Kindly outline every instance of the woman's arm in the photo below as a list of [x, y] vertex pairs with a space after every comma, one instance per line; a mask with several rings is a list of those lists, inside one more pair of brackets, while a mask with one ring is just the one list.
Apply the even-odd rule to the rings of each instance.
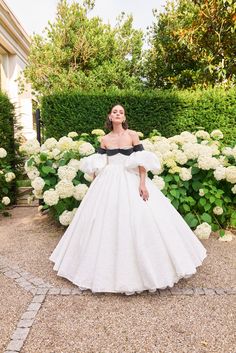
[[[148, 200], [149, 197], [149, 193], [146, 187], [145, 181], [146, 181], [146, 170], [144, 167], [140, 166], [139, 166], [139, 173], [140, 177], [139, 192], [140, 196], [142, 197], [144, 201]], [[132, 138], [132, 143], [133, 145], [137, 145], [140, 144], [139, 136], [138, 136], [137, 132], [133, 131], [130, 131], [130, 135]]]

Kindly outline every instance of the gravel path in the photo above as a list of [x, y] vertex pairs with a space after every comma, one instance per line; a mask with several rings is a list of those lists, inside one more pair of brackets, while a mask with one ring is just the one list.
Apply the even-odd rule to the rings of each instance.
[[129, 297], [119, 294], [91, 294], [90, 290], [82, 293], [75, 286], [65, 279], [58, 277], [52, 269], [53, 265], [48, 259], [53, 249], [64, 232], [64, 228], [55, 224], [47, 215], [41, 217], [35, 207], [18, 207], [11, 210], [12, 217], [6, 218], [0, 217], [0, 352], [9, 353], [131, 353], [236, 353], [235, 342], [236, 313], [235, 309], [236, 279], [235, 262], [236, 236], [232, 242], [219, 242], [216, 235], [202, 242], [208, 252], [208, 257], [204, 260], [204, 264], [197, 269], [197, 273], [188, 279], [181, 279], [171, 290], [157, 292], [153, 294], [144, 292], [141, 294]]

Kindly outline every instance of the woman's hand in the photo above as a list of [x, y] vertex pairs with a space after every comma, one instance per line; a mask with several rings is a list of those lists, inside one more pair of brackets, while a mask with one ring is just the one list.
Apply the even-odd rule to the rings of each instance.
[[144, 201], [147, 201], [149, 197], [149, 193], [145, 185], [146, 184], [140, 184], [139, 187], [139, 193], [141, 197], [142, 197]]

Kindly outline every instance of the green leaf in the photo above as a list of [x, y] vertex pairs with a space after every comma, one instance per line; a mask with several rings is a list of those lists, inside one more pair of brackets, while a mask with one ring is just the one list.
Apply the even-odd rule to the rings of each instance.
[[199, 223], [197, 218], [194, 214], [190, 213], [189, 213], [187, 214], [186, 214], [184, 218], [188, 225], [192, 228], [196, 227], [198, 224]]
[[214, 203], [216, 199], [215, 198], [214, 196], [210, 196], [209, 201], [210, 199], [210, 203]]
[[219, 233], [220, 237], [223, 237], [225, 234], [225, 230], [221, 229], [220, 228]]
[[67, 164], [67, 161], [65, 159], [61, 159], [59, 162], [59, 166], [63, 166]]
[[178, 189], [172, 189], [171, 191], [170, 189], [170, 194], [176, 198], [179, 198], [180, 197], [180, 193]]
[[191, 170], [192, 175], [194, 175], [198, 173], [199, 173], [200, 169], [198, 167], [194, 167], [194, 165]]
[[206, 222], [210, 224], [212, 223], [212, 218], [208, 213], [204, 213], [200, 216], [201, 220], [204, 220], [202, 221]]
[[172, 205], [177, 209], [178, 209], [180, 203], [179, 202], [177, 199], [175, 199], [172, 201]]
[[208, 203], [204, 206], [204, 210], [207, 211], [209, 211], [211, 209], [212, 205]]
[[201, 199], [200, 197], [199, 203], [201, 206], [205, 206], [207, 202], [207, 200], [206, 199], [202, 197]]
[[42, 166], [42, 169], [43, 173], [47, 174], [46, 175], [50, 173], [55, 174], [56, 172], [57, 171], [53, 168], [49, 166]]
[[47, 159], [47, 154], [42, 152], [41, 154], [40, 152], [40, 160], [42, 161], [46, 161]]
[[184, 204], [182, 205], [184, 210], [188, 212], [189, 210], [190, 212], [190, 208], [188, 204]]
[[193, 181], [192, 186], [194, 190], [194, 191], [198, 191], [202, 186], [202, 183], [198, 181]]

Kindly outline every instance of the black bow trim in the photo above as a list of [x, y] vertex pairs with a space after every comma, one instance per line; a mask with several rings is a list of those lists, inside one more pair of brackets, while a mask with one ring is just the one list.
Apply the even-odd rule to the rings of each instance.
[[144, 150], [144, 148], [142, 144], [137, 144], [139, 145], [134, 145], [133, 147], [126, 149], [119, 148], [111, 149], [107, 149], [99, 147], [98, 146], [97, 153], [102, 154], [107, 154], [108, 156], [112, 156], [117, 154], [120, 153], [124, 155], [130, 155], [134, 152], [140, 151]]

